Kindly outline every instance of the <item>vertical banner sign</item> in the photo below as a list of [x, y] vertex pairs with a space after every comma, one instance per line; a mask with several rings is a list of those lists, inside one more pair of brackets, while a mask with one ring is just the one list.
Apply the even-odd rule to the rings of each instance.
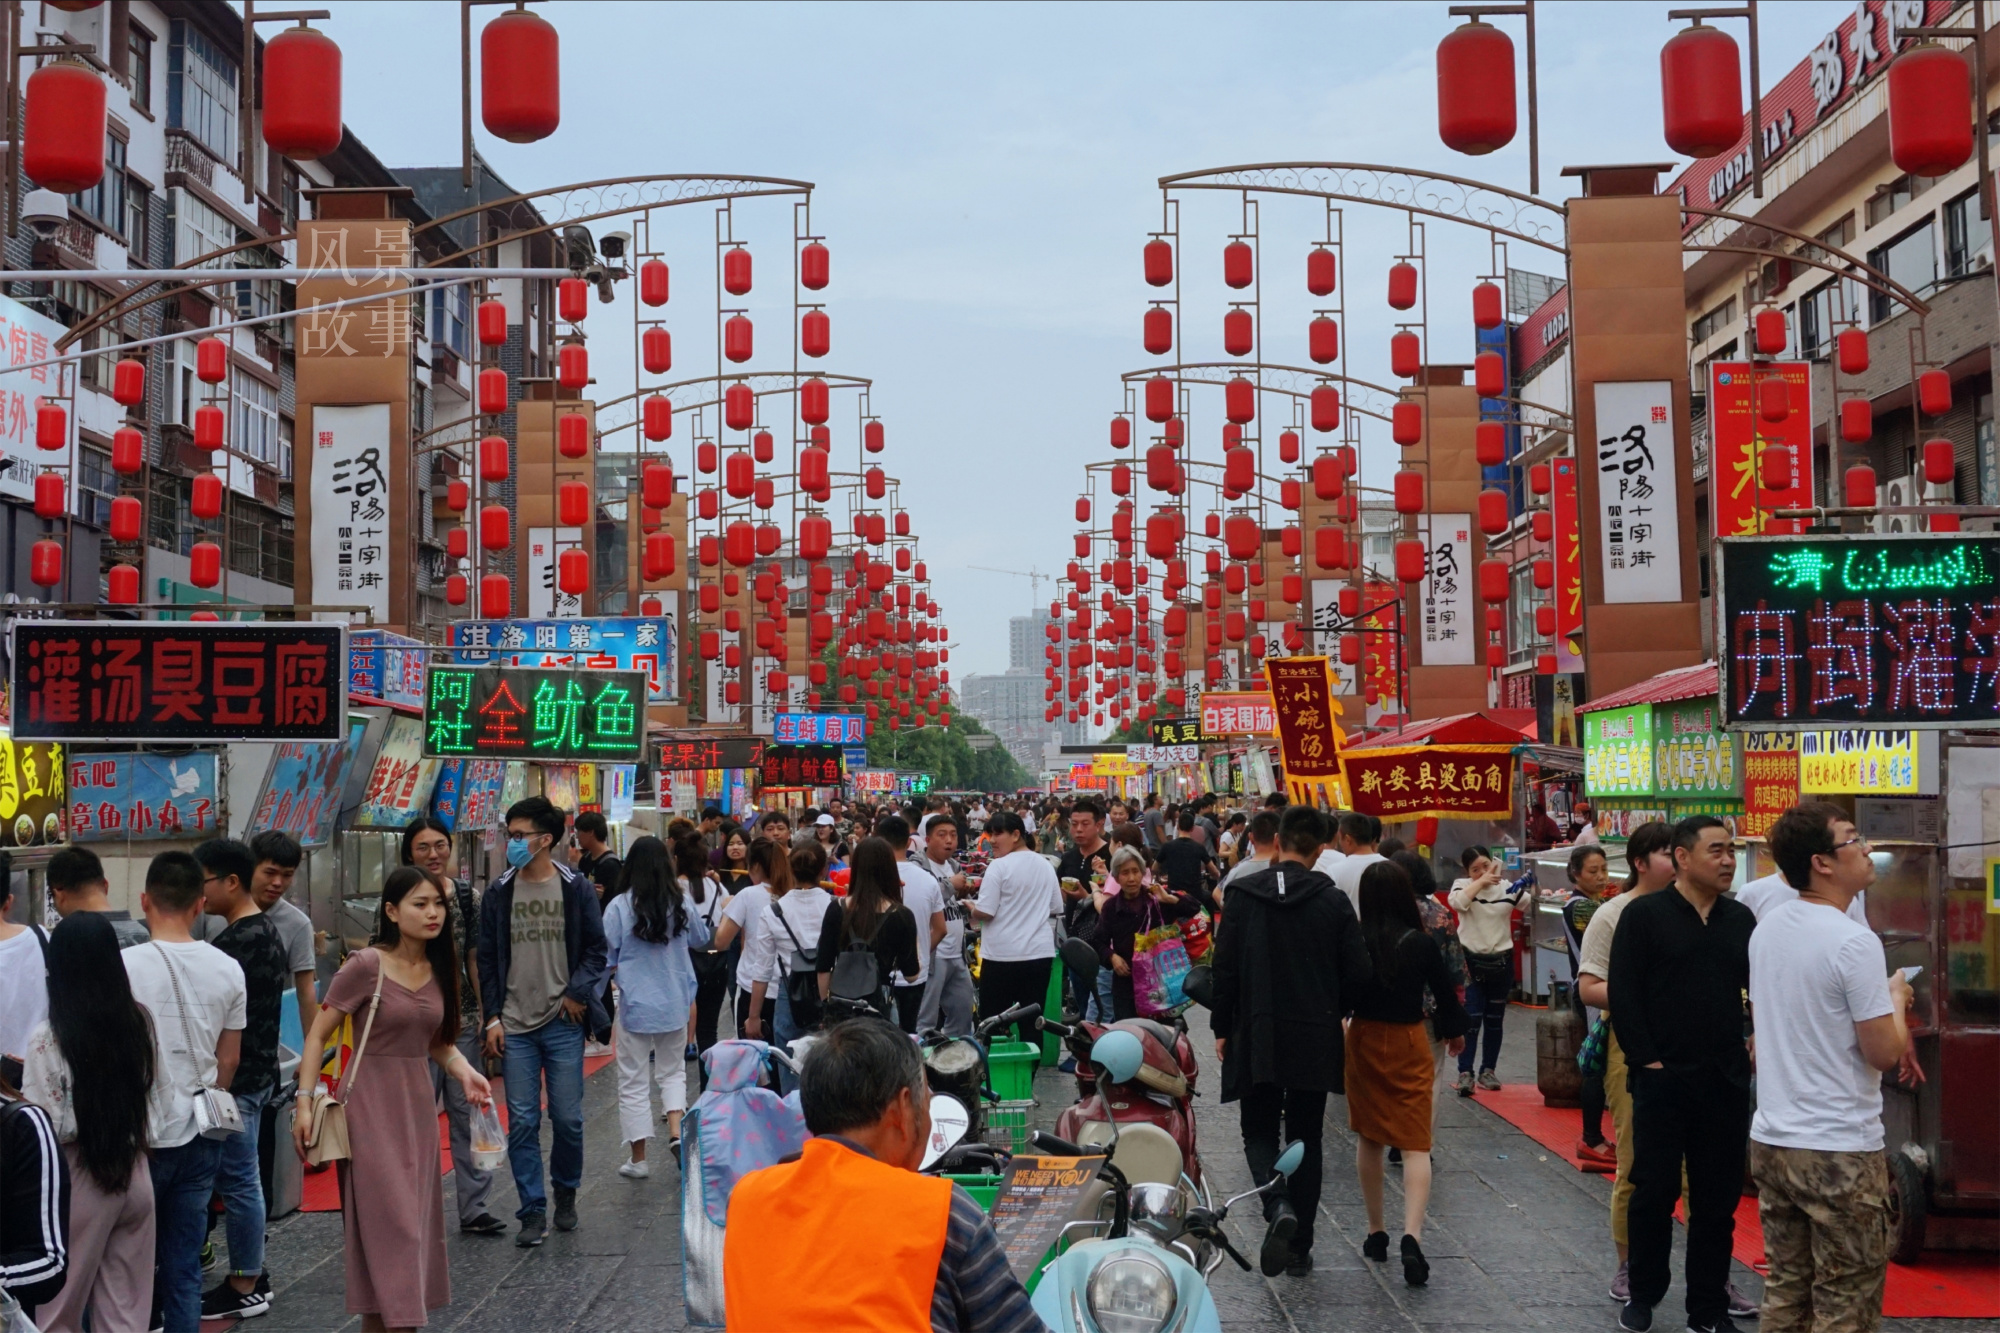
[[1552, 460], [1553, 487], [1552, 506], [1554, 549], [1557, 670], [1565, 673], [1583, 670], [1582, 644], [1583, 612], [1582, 546], [1579, 515], [1579, 462], [1575, 457], [1563, 456]]
[[1374, 721], [1383, 713], [1400, 713], [1400, 638], [1398, 624], [1403, 603], [1397, 585], [1371, 582], [1363, 586], [1363, 693], [1372, 688], [1376, 695], [1368, 720]]
[[582, 546], [582, 528], [532, 527], [527, 530], [528, 613], [530, 618], [573, 618], [583, 615], [581, 596], [562, 592], [557, 586], [557, 559], [559, 551]]
[[1743, 796], [1744, 814], [1738, 825], [1739, 835], [1752, 838], [1768, 837], [1771, 828], [1783, 813], [1800, 802], [1801, 790], [1797, 733], [1781, 732], [1740, 732], [1743, 744]]
[[[1811, 478], [1813, 431], [1809, 364], [1802, 362], [1767, 363], [1756, 368], [1744, 362], [1712, 363], [1709, 400], [1713, 534], [1718, 537], [1801, 533], [1807, 527], [1803, 520], [1773, 520], [1766, 516], [1773, 509], [1807, 507], [1813, 504]], [[1760, 458], [1766, 446], [1785, 445], [1789, 455], [1789, 485], [1776, 491], [1763, 488]], [[1785, 385], [1786, 416], [1780, 421], [1770, 421], [1761, 410], [1760, 395], [1765, 383], [1776, 381]]]
[[1323, 803], [1336, 809], [1348, 806], [1341, 759], [1345, 736], [1337, 720], [1343, 711], [1334, 694], [1326, 657], [1299, 657], [1267, 659], [1266, 672], [1271, 682], [1273, 705], [1289, 794], [1294, 801]]
[[1660, 603], [1681, 601], [1681, 561], [1670, 381], [1598, 382], [1594, 388], [1598, 440], [1595, 444], [1605, 603]]
[[57, 390], [57, 368], [46, 366], [33, 370], [15, 371], [10, 368], [33, 364], [50, 356], [53, 341], [68, 332], [64, 326], [9, 297], [0, 296], [0, 457], [13, 465], [0, 471], [0, 494], [28, 499], [32, 494], [35, 475], [41, 462], [68, 462], [70, 455], [43, 455], [36, 444], [37, 415], [43, 396]]
[[386, 403], [361, 406], [316, 406], [312, 412], [311, 515], [312, 603], [326, 605], [367, 607], [378, 624], [389, 619], [390, 551], [390, 408]]
[[1471, 520], [1469, 514], [1420, 514], [1417, 519], [1418, 535], [1426, 549], [1426, 572], [1420, 587], [1420, 664], [1425, 666], [1474, 665], [1481, 635], [1473, 602]]
[[1338, 598], [1339, 591], [1345, 584], [1344, 579], [1316, 578], [1311, 581], [1312, 617], [1313, 635], [1311, 646], [1314, 652], [1331, 660], [1337, 659], [1343, 621], [1339, 613]]

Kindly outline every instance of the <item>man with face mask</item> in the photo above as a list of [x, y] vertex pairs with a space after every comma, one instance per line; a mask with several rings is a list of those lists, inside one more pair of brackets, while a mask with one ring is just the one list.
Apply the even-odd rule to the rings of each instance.
[[502, 1058], [509, 1116], [508, 1154], [519, 1200], [517, 1246], [541, 1245], [547, 1225], [540, 1133], [544, 1088], [555, 1137], [549, 1176], [555, 1188], [555, 1227], [572, 1231], [577, 1224], [575, 1197], [583, 1169], [583, 1056], [586, 1036], [610, 1026], [600, 996], [607, 971], [607, 945], [594, 885], [551, 855], [567, 828], [564, 813], [542, 797], [528, 797], [507, 810], [507, 870], [493, 882], [481, 901], [478, 961], [485, 1053]]

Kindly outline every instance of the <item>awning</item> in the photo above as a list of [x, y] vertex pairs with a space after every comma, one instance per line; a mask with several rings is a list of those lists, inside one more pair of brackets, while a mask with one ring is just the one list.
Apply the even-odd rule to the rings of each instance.
[[1712, 661], [1666, 672], [1619, 691], [1576, 706], [1575, 711], [1579, 714], [1635, 705], [1664, 703], [1715, 695], [1719, 693], [1719, 667]]
[[[1414, 723], [1399, 730], [1373, 736], [1345, 747], [1348, 752], [1378, 748], [1399, 748], [1415, 746], [1499, 745], [1516, 746], [1533, 740], [1533, 713], [1528, 710], [1495, 710], [1456, 715]], [[1527, 728], [1509, 724], [1517, 717], [1526, 719]], [[1496, 719], [1495, 712], [1503, 715], [1507, 720]]]

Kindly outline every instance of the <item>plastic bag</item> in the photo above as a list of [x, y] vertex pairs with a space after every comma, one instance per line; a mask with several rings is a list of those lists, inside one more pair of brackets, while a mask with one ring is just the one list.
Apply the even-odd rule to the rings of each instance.
[[1183, 982], [1192, 965], [1180, 926], [1169, 923], [1141, 933], [1134, 938], [1131, 966], [1135, 1007], [1141, 1017], [1165, 1020], [1176, 1017], [1193, 1003], [1184, 995]]

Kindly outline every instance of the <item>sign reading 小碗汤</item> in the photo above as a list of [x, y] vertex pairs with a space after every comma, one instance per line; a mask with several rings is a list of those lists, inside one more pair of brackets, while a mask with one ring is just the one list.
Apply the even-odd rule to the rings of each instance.
[[425, 706], [423, 751], [424, 757], [508, 759], [552, 762], [573, 761], [632, 762], [644, 760], [647, 678], [640, 672], [493, 667], [432, 666]]
[[1722, 549], [1717, 638], [1725, 719], [1730, 725], [1791, 730], [1842, 728], [1934, 728], [2000, 725], [2000, 536], [1976, 534], [1870, 536], [1842, 535], [1725, 539]]

